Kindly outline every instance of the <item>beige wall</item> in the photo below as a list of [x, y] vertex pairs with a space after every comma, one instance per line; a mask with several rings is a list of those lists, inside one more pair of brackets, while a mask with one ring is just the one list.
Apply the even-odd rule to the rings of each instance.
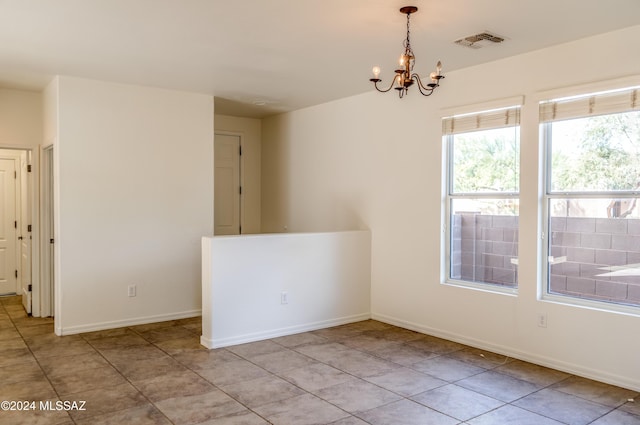
[[215, 114], [215, 131], [225, 132], [240, 135], [242, 144], [241, 175], [243, 194], [243, 201], [241, 213], [241, 224], [243, 234], [256, 233], [261, 233], [261, 120], [259, 119], [237, 117]]
[[[55, 214], [57, 218], [56, 255], [56, 333], [66, 334], [200, 314], [201, 304], [200, 238], [213, 233], [213, 100], [211, 96], [59, 76], [45, 92], [51, 99], [45, 99], [49, 121], [57, 123], [55, 167], [58, 171]], [[127, 285], [137, 285], [137, 297], [127, 297]]]
[[[539, 240], [539, 172], [538, 105], [542, 91], [640, 74], [640, 26], [445, 74], [441, 89], [426, 99], [413, 90], [401, 101], [394, 95], [374, 92], [265, 119], [263, 123], [262, 188], [263, 231], [314, 231], [370, 228], [372, 232], [372, 313], [378, 319], [595, 378], [640, 390], [640, 369], [637, 364], [640, 340], [634, 337], [640, 325], [640, 314], [627, 315], [537, 300], [542, 267], [538, 264]], [[499, 294], [442, 284], [442, 209], [443, 187], [441, 116], [444, 109], [524, 95], [522, 116], [519, 296]], [[537, 327], [537, 313], [548, 314], [548, 328]]]
[[42, 94], [37, 92], [7, 89], [0, 89], [0, 147], [12, 147], [33, 148], [42, 143], [43, 135], [43, 129]]

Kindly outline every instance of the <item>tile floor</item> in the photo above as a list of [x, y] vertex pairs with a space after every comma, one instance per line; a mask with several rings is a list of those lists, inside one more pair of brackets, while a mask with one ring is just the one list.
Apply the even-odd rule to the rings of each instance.
[[[640, 424], [640, 398], [637, 392], [604, 384], [370, 320], [347, 325], [210, 351], [199, 345], [200, 319], [188, 319], [61, 337], [54, 336], [52, 320], [26, 317], [17, 297], [0, 298], [0, 400], [36, 401], [38, 409], [30, 411], [0, 411], [0, 424], [60, 424], [204, 424], [208, 425], [309, 424], [357, 425], [362, 424], [452, 424], [583, 425]], [[39, 410], [39, 401], [86, 402], [84, 410]]]

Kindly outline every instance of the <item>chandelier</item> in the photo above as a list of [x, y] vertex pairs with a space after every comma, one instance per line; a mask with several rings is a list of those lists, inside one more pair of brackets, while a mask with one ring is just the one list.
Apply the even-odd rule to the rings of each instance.
[[417, 12], [418, 8], [414, 6], [405, 6], [400, 9], [400, 12], [407, 15], [407, 31], [406, 38], [403, 43], [404, 47], [404, 51], [400, 58], [399, 63], [400, 67], [395, 70], [395, 75], [389, 87], [385, 89], [378, 88], [378, 83], [382, 81], [379, 77], [381, 69], [377, 65], [373, 69], [374, 78], [369, 79], [374, 83], [375, 88], [380, 92], [388, 92], [393, 88], [398, 91], [399, 97], [402, 98], [408, 91], [409, 87], [415, 84], [422, 95], [427, 96], [431, 95], [437, 86], [439, 88], [439, 81], [445, 76], [441, 75], [442, 65], [440, 61], [437, 61], [436, 70], [429, 75], [430, 82], [426, 84], [423, 83], [419, 75], [413, 72], [415, 61], [415, 56], [412, 50], [410, 42], [410, 14]]

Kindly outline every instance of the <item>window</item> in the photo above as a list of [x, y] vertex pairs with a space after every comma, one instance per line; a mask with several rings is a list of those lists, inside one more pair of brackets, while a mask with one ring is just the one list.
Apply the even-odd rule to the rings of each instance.
[[517, 287], [519, 180], [519, 139], [520, 107], [516, 106], [469, 114], [448, 117], [443, 120], [443, 137], [447, 153], [447, 185], [446, 210], [448, 234], [446, 240], [447, 282], [486, 288], [512, 290]]
[[546, 151], [546, 190], [544, 202], [546, 242], [544, 248], [546, 297], [560, 296], [576, 302], [597, 302], [640, 307], [640, 207], [638, 200], [640, 193], [640, 89], [632, 88], [544, 102], [540, 104], [541, 131]]

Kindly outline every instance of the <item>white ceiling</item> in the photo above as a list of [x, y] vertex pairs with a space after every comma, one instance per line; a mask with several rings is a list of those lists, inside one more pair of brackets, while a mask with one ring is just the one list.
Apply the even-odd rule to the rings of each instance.
[[[369, 80], [373, 64], [383, 68], [382, 78], [388, 82], [402, 49], [406, 19], [398, 10], [404, 5], [416, 5], [420, 10], [411, 17], [411, 42], [417, 58], [416, 72], [427, 76], [438, 60], [442, 60], [445, 72], [621, 28], [640, 24], [640, 0], [265, 0], [0, 0], [0, 86], [41, 91], [53, 75], [57, 74], [215, 94], [217, 113], [258, 117], [322, 103], [372, 90]], [[455, 45], [452, 41], [487, 30], [506, 38], [502, 44], [474, 50]], [[257, 107], [253, 102], [265, 102]]]

